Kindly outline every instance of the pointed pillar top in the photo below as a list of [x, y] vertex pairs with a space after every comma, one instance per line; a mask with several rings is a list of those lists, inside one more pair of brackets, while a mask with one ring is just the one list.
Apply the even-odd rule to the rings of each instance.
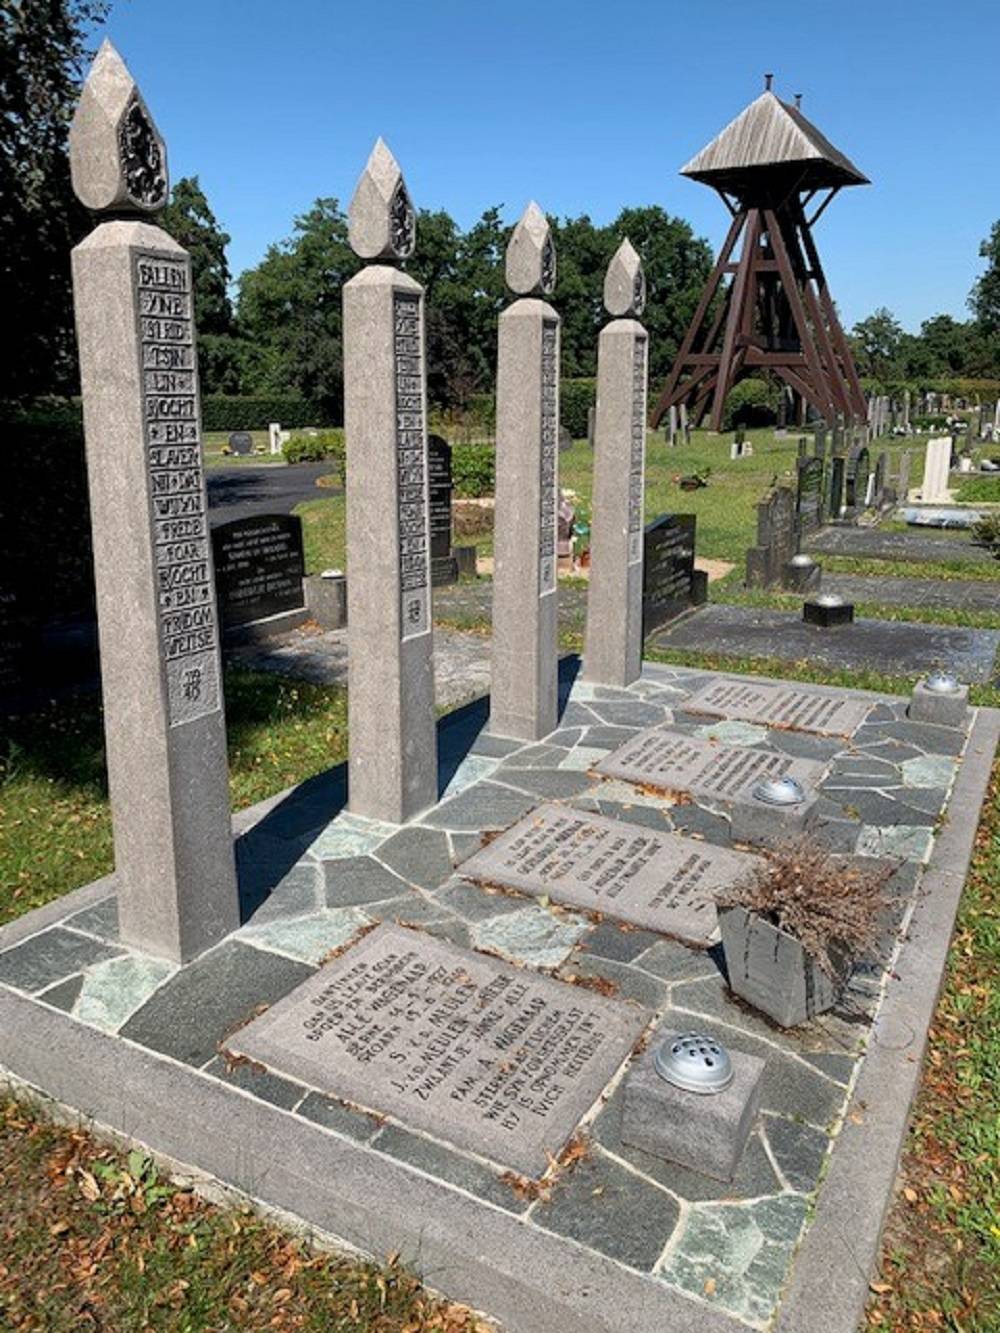
[[349, 242], [355, 253], [364, 260], [404, 260], [414, 253], [416, 238], [416, 221], [414, 208], [398, 163], [380, 136], [359, 179], [349, 207]]
[[608, 313], [614, 317], [641, 316], [646, 305], [646, 282], [641, 259], [629, 240], [625, 238], [614, 254], [606, 272], [603, 294], [604, 303]]
[[527, 207], [512, 233], [506, 252], [506, 283], [517, 296], [543, 295], [550, 296], [554, 290], [556, 278], [556, 258], [555, 249], [547, 217], [533, 200]]
[[96, 212], [148, 214], [157, 212], [167, 204], [168, 182], [165, 146], [131, 73], [112, 44], [104, 40], [85, 81], [69, 134], [70, 165], [73, 189], [85, 207]]

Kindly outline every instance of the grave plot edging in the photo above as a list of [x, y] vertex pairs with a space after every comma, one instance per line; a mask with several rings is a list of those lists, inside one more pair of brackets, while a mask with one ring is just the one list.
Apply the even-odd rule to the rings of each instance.
[[920, 1083], [928, 1030], [942, 985], [954, 924], [973, 851], [974, 840], [1000, 734], [1000, 709], [979, 709], [975, 719], [947, 809], [947, 821], [937, 835], [905, 941], [890, 979], [840, 1134], [835, 1141], [825, 1182], [820, 1189], [815, 1216], [799, 1249], [775, 1326], [775, 1333], [854, 1333], [862, 1319], [913, 1105]]
[[207, 1174], [209, 1187], [220, 1183], [264, 1209], [292, 1215], [334, 1245], [381, 1259], [394, 1251], [432, 1287], [495, 1317], [507, 1333], [663, 1333], [736, 1333], [747, 1326], [585, 1248], [542, 1230], [360, 1145], [131, 1043], [84, 1026], [63, 1013], [0, 985], [0, 1072], [80, 1113], [97, 1131], [151, 1151], [186, 1175]]

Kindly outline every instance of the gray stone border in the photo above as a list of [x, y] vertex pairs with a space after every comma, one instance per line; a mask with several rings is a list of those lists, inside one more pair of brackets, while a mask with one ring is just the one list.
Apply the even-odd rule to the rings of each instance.
[[826, 1178], [819, 1193], [815, 1217], [797, 1253], [775, 1327], [775, 1333], [854, 1333], [862, 1319], [879, 1252], [884, 1221], [893, 1198], [896, 1173], [906, 1137], [912, 1105], [920, 1085], [928, 1029], [938, 1001], [954, 925], [1000, 733], [1000, 709], [978, 709], [947, 809], [947, 821], [937, 834], [902, 950], [889, 980], [841, 1132], [835, 1141]]

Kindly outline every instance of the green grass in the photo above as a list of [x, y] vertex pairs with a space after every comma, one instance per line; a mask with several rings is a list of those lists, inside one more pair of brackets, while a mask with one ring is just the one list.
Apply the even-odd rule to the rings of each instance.
[[[0, 924], [108, 872], [112, 866], [112, 843], [104, 758], [102, 711], [95, 700], [65, 702], [40, 713], [9, 721], [5, 728], [5, 750], [0, 756]], [[332, 766], [346, 758], [346, 695], [343, 689], [287, 681], [269, 674], [231, 671], [225, 676], [231, 800], [237, 810]]]
[[280, 456], [272, 456], [269, 451], [269, 437], [266, 431], [250, 431], [255, 449], [260, 448], [264, 450], [263, 454], [235, 455], [223, 453], [223, 448], [228, 445], [230, 432], [208, 432], [203, 435], [204, 464], [209, 467], [226, 466], [239, 466], [284, 463]]
[[947, 580], [967, 580], [990, 583], [1000, 581], [1000, 562], [965, 561], [959, 560], [935, 561], [904, 561], [822, 554], [818, 557], [825, 572], [880, 577], [893, 577]]
[[962, 503], [983, 503], [1000, 504], [1000, 475], [980, 475], [969, 477], [961, 481], [955, 491], [955, 500]]

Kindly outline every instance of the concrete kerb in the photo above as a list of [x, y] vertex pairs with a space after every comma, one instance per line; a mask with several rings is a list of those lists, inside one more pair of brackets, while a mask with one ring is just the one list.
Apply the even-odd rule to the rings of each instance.
[[862, 1319], [914, 1100], [919, 1087], [928, 1029], [937, 1003], [957, 913], [1000, 732], [1000, 709], [979, 709], [948, 805], [948, 821], [937, 835], [894, 975], [890, 979], [842, 1129], [835, 1143], [813, 1221], [799, 1249], [775, 1327], [777, 1333], [854, 1333]]

